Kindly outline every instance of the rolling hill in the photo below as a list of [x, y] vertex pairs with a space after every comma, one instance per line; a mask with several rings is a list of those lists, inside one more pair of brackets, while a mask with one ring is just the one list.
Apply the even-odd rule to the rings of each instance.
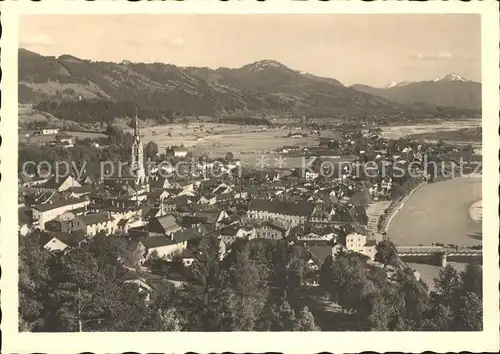
[[54, 57], [43, 56], [20, 48], [19, 53], [19, 103], [33, 104], [37, 110], [48, 112], [59, 118], [80, 121], [101, 121], [123, 116], [130, 116], [138, 105], [142, 117], [160, 119], [170, 116], [175, 112], [184, 115], [207, 115], [214, 116], [268, 114], [286, 114], [317, 117], [380, 115], [395, 115], [403, 113], [414, 115], [436, 112], [436, 107], [429, 105], [410, 105], [393, 102], [380, 96], [346, 87], [334, 79], [320, 77], [291, 69], [273, 60], [263, 60], [236, 69], [224, 68], [219, 69], [184, 67], [161, 63], [99, 62], [82, 59], [69, 55]]
[[481, 109], [481, 84], [477, 82], [467, 80], [455, 74], [450, 74], [443, 77], [431, 81], [411, 82], [393, 83], [387, 87], [383, 88], [377, 88], [364, 85], [354, 85], [350, 87], [355, 90], [384, 98], [402, 104], [414, 104], [419, 102], [441, 106], [450, 106], [473, 110], [477, 110]]

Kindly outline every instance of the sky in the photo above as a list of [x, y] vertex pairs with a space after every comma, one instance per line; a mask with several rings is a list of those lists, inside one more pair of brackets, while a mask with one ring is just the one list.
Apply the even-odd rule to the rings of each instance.
[[133, 62], [160, 62], [183, 66], [220, 67], [236, 68], [259, 60], [270, 59], [278, 61], [292, 69], [308, 72], [315, 75], [334, 78], [346, 85], [361, 84], [382, 87], [392, 82], [431, 80], [454, 72], [469, 80], [481, 81], [481, 35], [480, 16], [469, 14], [379, 14], [255, 15], [144, 15], [138, 15], [27, 15], [20, 18], [19, 46], [43, 55], [57, 55], [68, 54], [84, 59], [118, 62], [129, 60]]

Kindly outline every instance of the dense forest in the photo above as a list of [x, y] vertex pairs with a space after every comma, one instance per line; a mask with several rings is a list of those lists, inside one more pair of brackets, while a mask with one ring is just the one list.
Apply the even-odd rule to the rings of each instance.
[[137, 109], [137, 115], [140, 117], [147, 117], [162, 123], [172, 122], [173, 118], [173, 112], [165, 106], [161, 107], [146, 104], [140, 105], [130, 101], [114, 101], [107, 99], [84, 99], [80, 100], [43, 101], [34, 106], [34, 109], [49, 113], [61, 119], [85, 123], [89, 123], [93, 122], [100, 123], [112, 123], [115, 118], [120, 117], [134, 117]]
[[[210, 331], [290, 330], [301, 331], [318, 330], [314, 318], [307, 307], [293, 308], [287, 297], [291, 297], [296, 289], [290, 283], [287, 288], [284, 283], [285, 264], [276, 263], [270, 268], [270, 261], [279, 262], [294, 254], [282, 243], [275, 249], [275, 244], [251, 243], [236, 243], [230, 257], [219, 261], [219, 249], [215, 239], [209, 239], [207, 243], [198, 246], [196, 259], [189, 270], [184, 270], [189, 281], [184, 288], [166, 287], [151, 304], [146, 302], [137, 285], [123, 282], [126, 271], [123, 260], [130, 260], [135, 256], [127, 251], [126, 242], [121, 238], [100, 234], [81, 247], [61, 255], [53, 255], [39, 246], [40, 233], [36, 233], [20, 239], [20, 330], [41, 331]], [[297, 271], [290, 271], [290, 277], [294, 276]]]
[[[128, 250], [125, 238], [100, 234], [67, 253], [56, 255], [50, 253], [40, 246], [41, 231], [19, 238], [19, 253], [20, 331], [69, 331], [305, 331], [346, 329], [346, 323], [331, 321], [318, 307], [310, 309], [307, 305], [315, 306], [302, 282], [313, 275], [307, 270], [305, 249], [291, 246], [282, 240], [237, 240], [231, 247], [232, 251], [221, 261], [217, 239], [209, 236], [195, 247], [195, 259], [191, 267], [185, 268], [180, 261], [168, 261], [153, 257], [148, 261], [152, 271], [167, 278], [181, 275], [185, 283], [183, 287], [166, 287], [148, 303], [136, 284], [124, 282], [127, 271], [125, 264], [132, 264], [137, 256]], [[326, 293], [330, 302], [340, 305], [349, 330], [421, 330], [444, 331], [450, 330], [475, 331], [482, 329], [482, 269], [469, 264], [461, 274], [449, 266], [443, 269], [436, 281], [436, 292], [428, 293], [426, 285], [415, 279], [410, 271], [398, 271], [390, 281], [384, 268], [373, 268], [360, 255], [340, 253], [334, 258], [327, 258], [320, 271], [320, 290]], [[398, 261], [394, 246], [386, 242], [377, 246], [377, 260], [388, 266]]]

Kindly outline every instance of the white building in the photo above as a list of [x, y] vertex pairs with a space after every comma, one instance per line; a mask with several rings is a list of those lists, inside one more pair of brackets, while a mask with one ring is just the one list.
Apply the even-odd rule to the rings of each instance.
[[151, 256], [155, 251], [160, 258], [167, 258], [176, 253], [182, 253], [187, 247], [187, 241], [179, 242], [173, 241], [170, 237], [161, 235], [163, 236], [151, 236], [144, 239], [140, 241], [138, 246], [141, 251], [144, 255], [144, 260]]
[[44, 230], [45, 223], [69, 211], [77, 209], [84, 208], [91, 203], [89, 200], [81, 199], [68, 199], [54, 202], [49, 202], [45, 204], [40, 204], [32, 206], [31, 211], [32, 209], [33, 219], [41, 230]]
[[99, 212], [101, 213], [89, 214], [79, 217], [83, 224], [83, 230], [87, 236], [94, 236], [100, 232], [104, 232], [108, 235], [115, 233], [116, 226], [113, 220], [107, 212]]
[[367, 236], [356, 233], [352, 233], [346, 236], [346, 246], [347, 250], [359, 253], [369, 257], [372, 262], [375, 258], [376, 250], [376, 244], [375, 240], [366, 238]]
[[85, 238], [82, 233], [59, 233], [51, 233], [42, 238], [42, 246], [46, 249], [52, 252], [59, 252], [64, 251], [70, 248], [78, 246]]
[[41, 132], [42, 135], [55, 135], [59, 133], [59, 129], [42, 129]]
[[188, 154], [188, 150], [183, 146], [178, 146], [180, 147], [175, 147], [171, 150], [173, 150], [174, 157], [184, 157]]
[[312, 232], [309, 233], [305, 235], [297, 236], [297, 240], [302, 241], [328, 241], [332, 240], [336, 238], [336, 236], [333, 232], [327, 233], [322, 234], [324, 233], [319, 234]]

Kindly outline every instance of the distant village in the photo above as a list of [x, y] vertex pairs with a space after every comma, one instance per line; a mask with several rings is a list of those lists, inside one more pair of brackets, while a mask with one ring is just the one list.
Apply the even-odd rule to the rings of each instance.
[[[231, 251], [231, 245], [239, 238], [284, 240], [308, 253], [308, 265], [315, 276], [309, 279], [310, 285], [318, 285], [318, 271], [326, 258], [341, 252], [354, 252], [364, 256], [370, 262], [375, 262], [376, 244], [385, 238], [378, 214], [373, 214], [369, 206], [376, 201], [387, 201], [387, 205], [404, 195], [420, 182], [432, 180], [424, 163], [424, 155], [440, 161], [456, 161], [473, 153], [464, 147], [448, 146], [441, 143], [428, 144], [408, 139], [391, 140], [384, 138], [380, 128], [370, 128], [365, 131], [350, 129], [339, 131], [336, 138], [319, 137], [316, 147], [284, 146], [276, 152], [282, 156], [314, 159], [307, 168], [246, 166], [229, 154], [224, 158], [208, 159], [205, 155], [196, 160], [194, 167], [181, 174], [165, 167], [193, 158], [184, 146], [171, 147], [159, 155], [153, 166], [145, 166], [143, 142], [136, 122], [128, 168], [114, 170], [115, 174], [86, 173], [82, 176], [19, 176], [19, 233], [24, 236], [36, 230], [43, 231], [42, 246], [53, 253], [68, 252], [99, 234], [125, 239], [132, 258], [123, 260], [130, 271], [124, 281], [138, 283], [143, 290], [151, 291], [152, 286], [137, 269], [147, 270], [152, 257], [171, 262], [180, 260], [188, 268], [194, 260], [197, 246], [209, 237], [216, 237], [222, 258]], [[74, 140], [63, 133], [43, 130], [38, 135], [58, 135], [46, 143], [72, 147]], [[395, 166], [406, 173], [397, 175]], [[448, 178], [445, 171], [437, 178]]]

